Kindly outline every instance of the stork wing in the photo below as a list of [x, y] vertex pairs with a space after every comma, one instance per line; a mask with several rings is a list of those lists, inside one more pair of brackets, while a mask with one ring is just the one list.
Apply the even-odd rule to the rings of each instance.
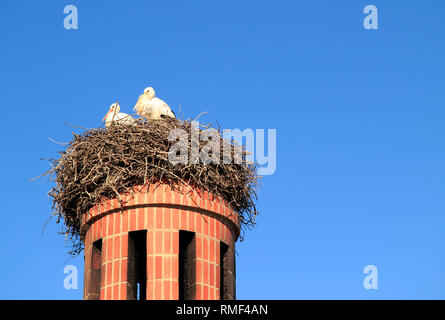
[[142, 111], [141, 109], [142, 105], [142, 101], [143, 95], [140, 95], [133, 109], [135, 111], [138, 113]]
[[151, 102], [158, 108], [159, 108], [164, 115], [168, 116], [172, 116], [176, 118], [176, 116], [169, 106], [168, 106], [166, 102], [156, 97], [151, 100]]

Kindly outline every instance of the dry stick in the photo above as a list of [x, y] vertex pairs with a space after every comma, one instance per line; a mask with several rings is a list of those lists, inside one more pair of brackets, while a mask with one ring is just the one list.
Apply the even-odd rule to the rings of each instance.
[[205, 114], [209, 114], [211, 112], [207, 111], [203, 111], [205, 112], [201, 112], [193, 121], [195, 121], [199, 119], [201, 115]]
[[48, 137], [49, 140], [54, 143], [60, 145], [67, 145], [70, 143], [64, 143], [55, 141], [55, 140], [50, 137]]
[[[177, 188], [174, 181], [178, 181], [191, 190], [187, 193], [195, 204], [200, 207], [192, 197], [198, 192], [193, 185], [216, 195], [221, 199], [225, 198], [234, 208], [240, 218], [241, 226], [254, 225], [257, 212], [252, 199], [256, 199], [256, 193], [253, 188], [258, 182], [254, 173], [255, 166], [248, 165], [222, 164], [206, 165], [189, 163], [189, 164], [172, 166], [168, 158], [168, 150], [173, 144], [165, 139], [172, 128], [181, 128], [188, 132], [192, 129], [191, 121], [173, 120], [146, 121], [138, 118], [134, 126], [117, 125], [107, 129], [94, 129], [80, 134], [76, 133], [59, 160], [51, 160], [51, 168], [47, 173], [57, 183], [50, 193], [53, 198], [53, 209], [58, 218], [63, 217], [65, 222], [65, 234], [73, 236], [74, 250], [80, 250], [81, 243], [78, 239], [81, 217], [88, 209], [103, 198], [117, 197], [122, 207], [121, 193], [131, 189], [135, 185], [166, 181], [172, 189]], [[190, 150], [190, 143], [186, 143], [181, 146]], [[220, 128], [218, 128], [219, 140], [222, 141]], [[204, 143], [199, 141], [198, 147], [202, 148]], [[242, 150], [241, 154], [245, 157], [246, 151]], [[203, 129], [210, 126], [200, 125]]]
[[[66, 122], [64, 122], [65, 124], [71, 127], [79, 129], [88, 130], [95, 130], [92, 128], [88, 128], [77, 126], [72, 125]], [[74, 133], [73, 134], [74, 136]]]

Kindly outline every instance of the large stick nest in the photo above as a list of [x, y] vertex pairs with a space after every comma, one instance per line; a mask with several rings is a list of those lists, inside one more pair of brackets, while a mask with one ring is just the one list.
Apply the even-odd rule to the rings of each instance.
[[[82, 215], [105, 198], [111, 199], [116, 198], [121, 199], [120, 195], [139, 185], [155, 184], [160, 182], [168, 184], [173, 188], [186, 184], [222, 197], [234, 208], [240, 220], [242, 228], [254, 226], [257, 212], [254, 202], [257, 198], [256, 193], [258, 182], [255, 164], [247, 161], [247, 153], [244, 147], [238, 146], [235, 142], [223, 139], [220, 129], [214, 129], [214, 133], [206, 142], [190, 138], [192, 132], [206, 133], [211, 126], [195, 128], [190, 120], [184, 121], [170, 118], [150, 121], [137, 120], [135, 125], [115, 125], [109, 128], [90, 129], [78, 134], [73, 133], [74, 137], [66, 146], [59, 159], [50, 159], [52, 168], [47, 173], [55, 183], [50, 192], [54, 211], [53, 216], [58, 216], [57, 223], [63, 218], [64, 225], [62, 233], [72, 242], [71, 254], [77, 254], [83, 250], [83, 244], [80, 238], [80, 223]], [[174, 145], [188, 149], [188, 163], [173, 163], [169, 159], [169, 152]], [[207, 150], [206, 154], [212, 159], [220, 157], [221, 161], [213, 161], [207, 164], [192, 159], [192, 147], [201, 151]], [[168, 137], [172, 129], [183, 129], [187, 134], [188, 139], [184, 140], [169, 141]], [[231, 161], [223, 161], [223, 154], [227, 156], [228, 149]], [[220, 145], [212, 149], [215, 143]], [[121, 206], [126, 205], [120, 200]], [[214, 150], [220, 150], [219, 154]]]

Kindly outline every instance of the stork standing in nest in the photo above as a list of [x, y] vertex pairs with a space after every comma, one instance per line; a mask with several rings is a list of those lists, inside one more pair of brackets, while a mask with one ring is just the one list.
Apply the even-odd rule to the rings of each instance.
[[144, 92], [139, 98], [134, 108], [137, 114], [148, 119], [159, 119], [167, 117], [176, 118], [175, 114], [167, 104], [162, 100], [156, 97], [155, 96], [155, 90], [151, 87], [146, 87]]
[[119, 112], [120, 111], [120, 107], [118, 102], [112, 104], [108, 112], [102, 120], [105, 121], [105, 126], [108, 128], [112, 126], [112, 125], [116, 123], [123, 124], [132, 124], [134, 123], [134, 119], [129, 115], [128, 114]]

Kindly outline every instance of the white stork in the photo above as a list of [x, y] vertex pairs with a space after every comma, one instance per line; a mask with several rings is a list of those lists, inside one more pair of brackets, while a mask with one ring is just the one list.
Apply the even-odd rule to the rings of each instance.
[[123, 124], [132, 124], [134, 123], [134, 119], [129, 115], [125, 113], [120, 113], [120, 107], [118, 103], [113, 103], [110, 107], [109, 111], [108, 112], [102, 120], [104, 121], [105, 119], [105, 125], [107, 128], [112, 126], [112, 125], [116, 123]]
[[156, 97], [155, 96], [155, 90], [151, 87], [146, 87], [144, 92], [139, 98], [134, 108], [137, 114], [144, 117], [148, 119], [160, 119], [165, 117], [169, 117], [176, 118], [175, 115], [169, 106], [162, 100]]

